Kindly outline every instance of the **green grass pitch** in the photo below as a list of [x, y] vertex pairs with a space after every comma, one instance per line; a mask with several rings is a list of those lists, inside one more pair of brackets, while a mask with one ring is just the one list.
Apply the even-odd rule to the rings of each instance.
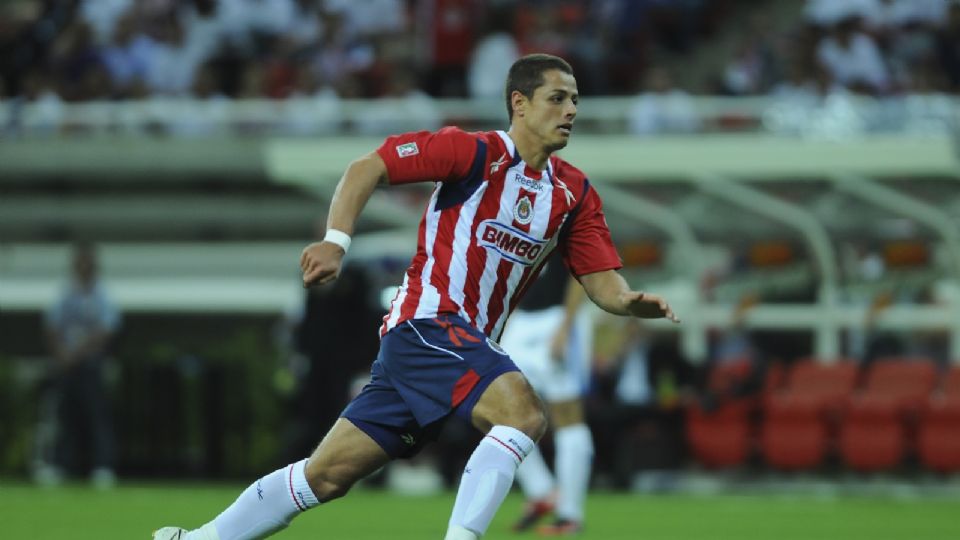
[[[809, 496], [753, 496], [725, 495], [702, 497], [686, 495], [648, 496], [593, 492], [588, 499], [588, 526], [581, 540], [813, 540], [817, 539], [898, 540], [944, 540], [960, 538], [960, 501], [935, 498], [900, 500], [858, 497], [820, 498]], [[235, 498], [242, 486], [125, 485], [103, 493], [83, 487], [43, 489], [0, 481], [0, 529], [6, 539], [57, 540], [147, 540], [155, 527], [174, 524], [196, 526], [209, 519]], [[454, 494], [434, 496], [406, 496], [358, 488], [347, 497], [303, 515], [275, 538], [291, 540], [421, 540], [442, 538]], [[519, 496], [511, 493], [484, 539], [489, 540], [536, 538], [534, 534], [516, 535], [508, 531], [509, 523], [518, 516], [522, 504]]]

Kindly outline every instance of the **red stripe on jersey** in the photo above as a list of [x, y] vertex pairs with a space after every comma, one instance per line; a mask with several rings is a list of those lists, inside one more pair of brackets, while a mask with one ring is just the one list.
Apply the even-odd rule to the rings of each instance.
[[449, 268], [453, 253], [453, 247], [456, 224], [459, 218], [459, 212], [449, 211], [443, 211], [440, 215], [437, 234], [433, 247], [433, 253], [434, 263], [430, 278], [430, 281], [439, 292], [440, 300], [437, 313], [451, 312], [455, 313], [459, 310], [457, 304], [451, 300], [449, 294]]
[[509, 277], [514, 267], [514, 263], [502, 259], [497, 268], [497, 280], [495, 285], [492, 290], [487, 307], [488, 319], [487, 323], [483, 329], [484, 333], [489, 336], [500, 317], [503, 312], [504, 306], [504, 296], [505, 296]]
[[[471, 226], [470, 246], [467, 251], [468, 272], [465, 284], [464, 295], [464, 309], [469, 317], [469, 322], [475, 322], [479, 313], [480, 293], [480, 285], [481, 277], [486, 266], [488, 254], [486, 248], [477, 245], [475, 239], [480, 223], [487, 219], [496, 218], [499, 213], [505, 183], [503, 180], [507, 167], [506, 166], [498, 176], [498, 181], [491, 180]], [[488, 157], [489, 161], [496, 152], [489, 152]]]
[[[497, 280], [490, 297], [487, 308], [488, 318], [487, 324], [483, 330], [487, 335], [491, 333], [504, 309], [504, 297], [507, 291], [508, 280], [514, 264], [503, 260], [499, 265], [497, 271]], [[529, 212], [533, 213], [536, 202], [537, 193], [521, 188], [518, 193], [515, 205], [526, 196], [530, 203]], [[512, 226], [526, 233], [530, 232], [532, 221], [529, 221], [525, 224], [517, 220], [517, 211], [515, 210]], [[537, 171], [533, 171], [526, 165], [525, 170], [532, 175], [541, 173]]]
[[[398, 323], [413, 317], [416, 311], [422, 291], [422, 284], [421, 277], [423, 269], [427, 259], [427, 253], [423, 250], [419, 248], [417, 253], [414, 257], [407, 271], [407, 292], [403, 302], [400, 308], [400, 313]], [[418, 233], [418, 245], [423, 246], [425, 242], [426, 230], [426, 210], [421, 221]], [[385, 320], [381, 332], [381, 336], [385, 334], [389, 329]]]
[[[553, 249], [549, 252], [545, 253], [538, 264], [526, 270], [522, 276], [517, 289], [511, 299], [508, 307], [511, 313], [515, 309], [526, 292], [538, 277], [544, 266], [553, 253]], [[495, 338], [499, 339], [500, 335]]]

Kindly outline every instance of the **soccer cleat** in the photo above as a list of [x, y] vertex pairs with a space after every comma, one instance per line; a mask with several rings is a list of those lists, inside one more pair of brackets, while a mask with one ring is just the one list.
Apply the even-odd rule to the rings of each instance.
[[517, 522], [512, 527], [515, 532], [522, 532], [530, 529], [541, 519], [554, 511], [554, 503], [546, 499], [542, 499], [528, 502], [523, 514]]
[[155, 540], [185, 540], [189, 531], [178, 527], [165, 527], [153, 532], [152, 539]]
[[544, 525], [537, 528], [537, 534], [541, 536], [551, 537], [558, 536], [569, 536], [576, 535], [582, 532], [582, 524], [576, 521], [561, 518], [550, 524]]

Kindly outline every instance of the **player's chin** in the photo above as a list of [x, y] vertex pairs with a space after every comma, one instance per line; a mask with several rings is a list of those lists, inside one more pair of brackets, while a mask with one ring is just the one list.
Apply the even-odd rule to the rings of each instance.
[[562, 149], [566, 147], [569, 141], [569, 135], [566, 135], [551, 142], [548, 149], [552, 152]]

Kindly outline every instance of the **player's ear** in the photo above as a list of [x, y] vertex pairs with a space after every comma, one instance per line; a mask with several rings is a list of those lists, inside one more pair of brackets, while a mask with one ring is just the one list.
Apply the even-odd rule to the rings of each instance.
[[528, 101], [527, 97], [521, 92], [517, 90], [513, 90], [511, 93], [511, 105], [513, 109], [514, 115], [520, 117], [524, 116], [526, 105]]

